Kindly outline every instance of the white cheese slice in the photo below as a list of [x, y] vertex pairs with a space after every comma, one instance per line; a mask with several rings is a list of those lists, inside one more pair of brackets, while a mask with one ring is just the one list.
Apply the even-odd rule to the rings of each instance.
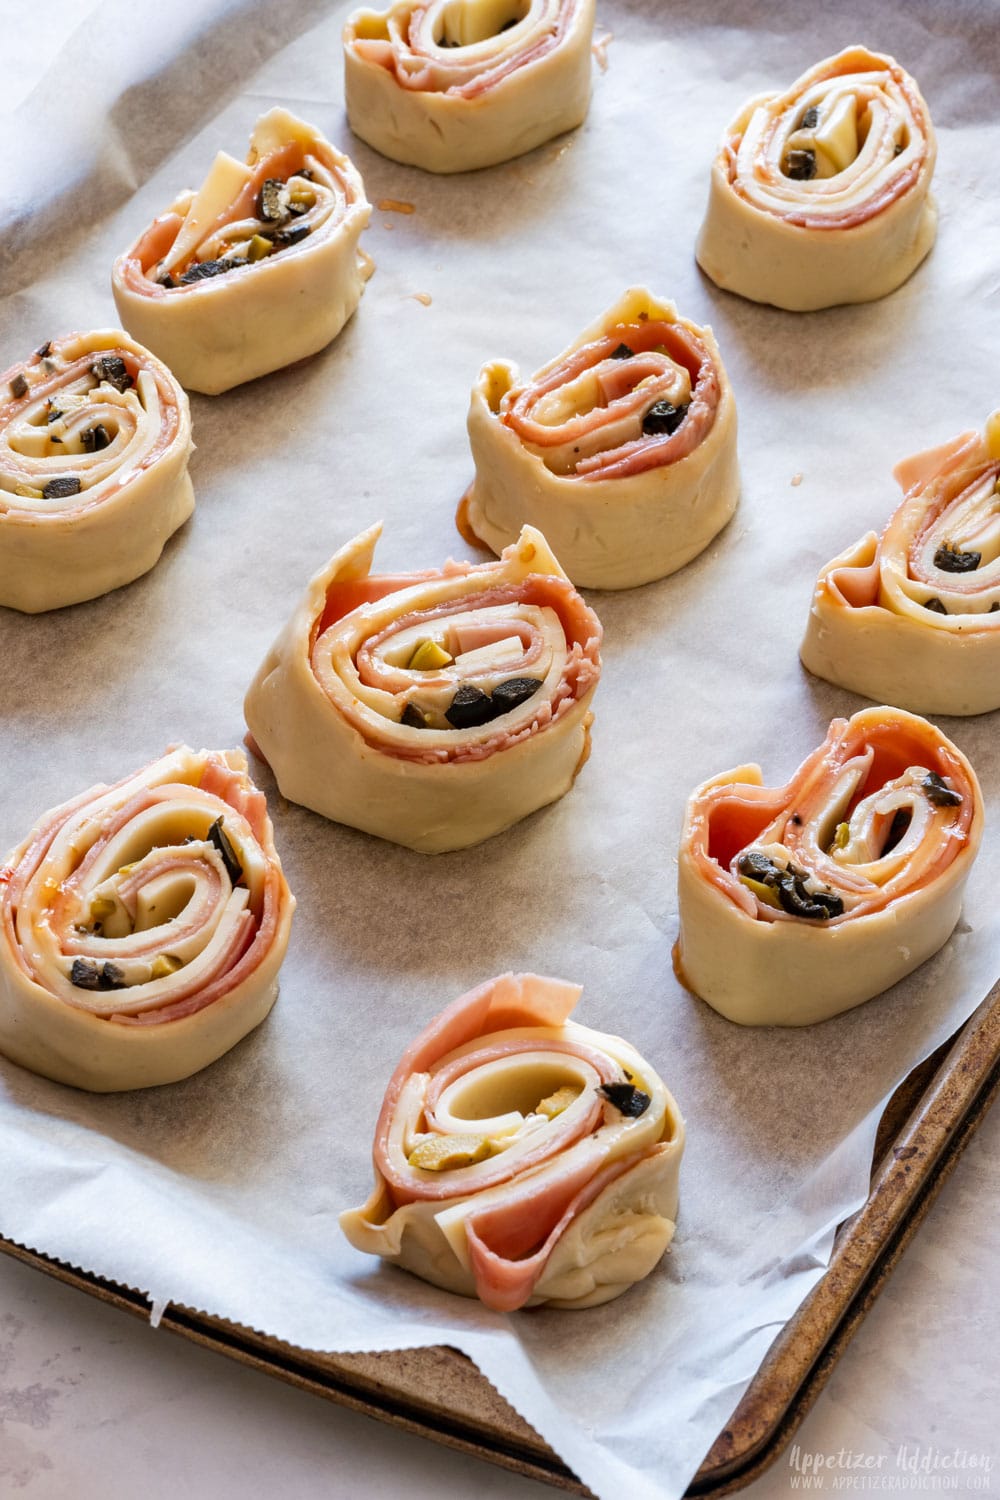
[[524, 648], [519, 636], [513, 636], [463, 653], [455, 658], [455, 664], [461, 668], [464, 676], [500, 668], [522, 658]]
[[814, 133], [814, 145], [818, 154], [822, 154], [833, 168], [833, 176], [844, 171], [858, 156], [857, 101], [854, 93], [846, 92], [838, 99]]
[[161, 263], [161, 272], [166, 273], [187, 261], [226, 210], [232, 206], [245, 186], [253, 178], [253, 169], [224, 152], [219, 152], [204, 182], [192, 200], [185, 219], [170, 251]]

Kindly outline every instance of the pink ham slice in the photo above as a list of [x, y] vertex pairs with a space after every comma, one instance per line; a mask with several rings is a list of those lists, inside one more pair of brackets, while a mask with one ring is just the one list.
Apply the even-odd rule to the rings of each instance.
[[[133, 1016], [117, 1014], [106, 1017], [111, 1024], [146, 1026], [164, 1023], [198, 1012], [233, 990], [255, 972], [270, 950], [277, 931], [282, 879], [276, 866], [269, 864], [264, 883], [262, 908], [259, 914], [247, 910], [235, 927], [229, 943], [219, 954], [211, 976], [192, 989], [180, 988], [169, 1004]], [[90, 802], [136, 779], [132, 774], [110, 787], [97, 785], [61, 807], [39, 829], [15, 869], [0, 870], [0, 910], [6, 947], [27, 977], [35, 978], [17, 940], [15, 923], [17, 910], [31, 881], [56, 836], [73, 814]], [[258, 839], [263, 836], [267, 814], [265, 796], [218, 754], [209, 753], [201, 780], [201, 788], [244, 815]], [[166, 785], [138, 791], [109, 821], [71, 880], [98, 858], [103, 847], [131, 818], [156, 802], [169, 800], [171, 787]], [[53, 917], [62, 898], [57, 896]]]
[[[662, 367], [643, 357], [662, 345], [670, 359], [687, 370], [691, 380], [691, 398], [685, 418], [673, 433], [643, 436], [581, 460], [567, 479], [608, 480], [623, 478], [683, 460], [701, 444], [713, 427], [721, 393], [718, 372], [706, 345], [693, 332], [675, 323], [651, 320], [641, 324], [616, 326], [601, 338], [576, 350], [537, 380], [520, 390], [502, 419], [523, 442], [542, 450], [575, 442], [595, 432], [606, 422], [611, 404], [616, 403], [622, 415], [643, 414], [652, 402], [650, 389], [636, 390], [639, 380]], [[596, 407], [555, 426], [536, 420], [532, 414], [539, 400], [609, 358], [622, 342], [633, 351], [633, 358], [618, 361], [618, 370], [603, 371], [599, 380], [607, 392], [608, 406]]]
[[[962, 766], [929, 723], [923, 732], [888, 708], [879, 724], [866, 728], [860, 728], [854, 720], [833, 720], [826, 739], [801, 765], [789, 783], [780, 789], [740, 783], [720, 784], [707, 788], [691, 821], [688, 850], [703, 878], [733, 902], [752, 910], [763, 920], [773, 920], [767, 907], [759, 911], [752, 897], [730, 872], [729, 865], [740, 850], [753, 843], [783, 812], [788, 817], [784, 828], [777, 835], [794, 856], [811, 805], [821, 805], [848, 761], [867, 756], [867, 772], [853, 800], [854, 804], [916, 765], [945, 776], [962, 796], [962, 804], [954, 810], [954, 820], [934, 857], [921, 866], [915, 889], [937, 879], [963, 849], [976, 806], [976, 796]], [[887, 906], [899, 893], [874, 886], [860, 904], [823, 924], [831, 928]], [[850, 884], [850, 872], [845, 870], [845, 881]]]
[[541, 1186], [530, 1183], [515, 1186], [504, 1202], [470, 1215], [467, 1221], [467, 1239], [478, 1298], [487, 1306], [498, 1311], [514, 1311], [527, 1304], [551, 1254], [565, 1230], [607, 1187], [666, 1147], [660, 1146], [610, 1162], [594, 1174], [592, 1164]]
[[[935, 586], [936, 576], [925, 566], [923, 551], [927, 534], [955, 502], [961, 504], [965, 491], [1000, 473], [1000, 464], [987, 458], [981, 434], [971, 430], [939, 446], [908, 457], [896, 465], [893, 472], [905, 495], [879, 538], [872, 562], [864, 566], [846, 566], [830, 570], [823, 585], [836, 604], [853, 609], [879, 605], [883, 568], [889, 558], [902, 556], [897, 537], [912, 535], [905, 558], [909, 579]], [[983, 585], [975, 570], [967, 574], [951, 574], [948, 579], [949, 594], [974, 596]], [[913, 504], [923, 507], [918, 526], [912, 527]], [[964, 628], [969, 635], [975, 633], [976, 625], [970, 621]]]
[[[428, 624], [458, 612], [522, 603], [554, 609], [560, 620], [569, 649], [562, 676], [550, 699], [539, 697], [534, 718], [517, 731], [499, 727], [478, 740], [459, 739], [454, 746], [426, 751], [419, 745], [399, 744], [397, 721], [386, 719], [381, 733], [353, 702], [340, 709], [349, 723], [373, 748], [399, 759], [423, 764], [445, 760], [456, 763], [482, 759], [511, 746], [544, 727], [583, 697], [600, 675], [601, 626], [596, 616], [567, 579], [539, 573], [516, 585], [504, 585], [454, 598], [422, 611], [406, 614], [364, 645], [358, 653], [359, 672], [366, 659], [366, 647], [417, 621]], [[376, 599], [411, 585], [416, 575], [386, 580], [375, 577], [364, 580], [365, 592]], [[346, 616], [341, 608], [343, 584], [333, 583], [328, 593], [328, 599], [320, 624], [327, 621], [333, 608], [333, 623]], [[496, 565], [449, 564], [438, 576], [443, 578], [475, 573]], [[322, 646], [322, 633], [318, 624], [313, 628], [311, 659]], [[352, 580], [347, 586], [351, 598], [359, 585]], [[380, 585], [388, 581], [391, 586], [380, 593]]]
[[[814, 179], [808, 201], [784, 209], [770, 208], [770, 212], [785, 222], [806, 229], [849, 229], [865, 223], [882, 213], [914, 187], [926, 163], [929, 125], [925, 105], [903, 69], [891, 65], [885, 72], [904, 97], [912, 119], [923, 129], [923, 150], [914, 160], [891, 175], [876, 192], [859, 204], [821, 211], [824, 195], [840, 193], [839, 174], [827, 179]], [[757, 148], [752, 166], [756, 181], [773, 181], [771, 160], [775, 154], [774, 147], [788, 131], [788, 113], [798, 109], [796, 92], [789, 92], [780, 102], [782, 109], [775, 113]], [[862, 49], [852, 49], [822, 76], [824, 81], [872, 70], [874, 58]], [[724, 148], [729, 172], [730, 185], [737, 194], [753, 202], [738, 171], [738, 157], [742, 137], [738, 134], [730, 137]], [[815, 70], [806, 77], [810, 85], [817, 81]]]
[[[124, 361], [127, 372], [134, 382], [142, 369], [152, 376], [156, 386], [160, 412], [160, 427], [153, 444], [134, 467], [130, 467], [116, 484], [95, 486], [93, 499], [85, 489], [80, 494], [78, 504], [59, 510], [59, 526], [66, 526], [96, 504], [105, 505], [119, 491], [154, 464], [170, 446], [178, 432], [180, 416], [175, 393], [161, 371], [154, 366], [142, 364], [132, 350], [109, 347], [91, 351], [56, 370], [46, 378], [32, 379], [28, 396], [0, 403], [0, 427], [4, 427], [16, 417], [18, 408], [29, 399], [32, 404], [42, 400], [54, 400], [59, 392], [89, 373], [98, 358], [117, 354]], [[42, 357], [36, 354], [32, 359], [13, 367], [0, 378], [0, 383], [5, 390], [10, 379], [27, 371], [33, 373], [42, 363]], [[53, 362], [63, 349], [87, 336], [79, 332], [62, 337], [52, 345], [48, 359]], [[9, 515], [18, 513], [16, 494], [4, 494], [4, 508]]]
[[463, 60], [461, 48], [453, 58], [442, 52], [430, 54], [420, 37], [421, 23], [429, 7], [417, 5], [411, 13], [406, 39], [395, 37], [391, 40], [357, 38], [350, 44], [358, 56], [373, 64], [390, 70], [402, 87], [414, 92], [432, 92], [470, 99], [481, 97], [527, 66], [543, 58], [560, 44], [576, 11], [576, 0], [562, 0], [553, 28], [526, 47], [513, 42], [503, 48], [492, 65]]
[[[611, 1183], [667, 1147], [661, 1144], [605, 1162], [605, 1148], [594, 1133], [600, 1126], [604, 1105], [598, 1097], [586, 1119], [555, 1145], [519, 1158], [507, 1169], [500, 1154], [497, 1176], [476, 1180], [476, 1193], [504, 1184], [503, 1200], [471, 1207], [466, 1219], [467, 1240], [478, 1297], [488, 1306], [502, 1312], [518, 1309], [528, 1301], [548, 1259], [563, 1232]], [[491, 1039], [496, 1033], [519, 1028], [561, 1028], [579, 999], [580, 987], [528, 974], [506, 974], [462, 996], [437, 1017], [407, 1048], [389, 1083], [376, 1128], [373, 1156], [375, 1169], [393, 1208], [420, 1199], [447, 1204], [449, 1198], [463, 1198], [463, 1189], [449, 1186], [446, 1173], [436, 1182], [402, 1180], [393, 1167], [389, 1149], [391, 1126], [405, 1086], [414, 1074], [433, 1073], [426, 1097], [429, 1112], [441, 1091], [462, 1073], [463, 1058], [438, 1067], [451, 1053], [480, 1038], [483, 1045], [475, 1060], [510, 1055], [519, 1050], [563, 1050], [586, 1059], [606, 1082], [618, 1073], [611, 1059], [572, 1039]], [[567, 1158], [540, 1169], [542, 1158], [549, 1158], [565, 1148]]]

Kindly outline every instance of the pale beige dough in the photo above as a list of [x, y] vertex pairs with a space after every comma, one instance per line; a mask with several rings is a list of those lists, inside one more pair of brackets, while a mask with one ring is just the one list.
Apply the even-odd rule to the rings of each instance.
[[[982, 435], [972, 432], [896, 466], [906, 494], [880, 538], [872, 531], [825, 565], [819, 574], [800, 654], [804, 665], [815, 675], [867, 696], [919, 712], [965, 716], [1000, 709], [1000, 526], [996, 520], [997, 484], [1000, 479], [1000, 414], [994, 414]], [[964, 534], [975, 540], [982, 562], [974, 571], [957, 575], [938, 568], [933, 557], [939, 545], [960, 546]], [[936, 600], [943, 613], [924, 608], [926, 598]]]
[[[349, 122], [354, 133], [386, 157], [443, 175], [485, 167], [516, 157], [583, 123], [590, 102], [595, 0], [435, 0], [421, 12], [420, 26], [432, 39], [412, 54], [407, 40], [413, 3], [402, 0], [386, 11], [358, 10], [349, 17], [344, 29], [345, 89]], [[470, 97], [449, 86], [455, 63], [465, 76], [494, 68], [503, 57], [528, 49], [558, 23], [565, 31], [553, 49], [521, 65]], [[429, 87], [413, 88], [400, 84], [391, 64], [364, 56], [366, 44], [380, 44], [388, 59], [391, 47], [407, 66], [426, 70]], [[440, 48], [432, 38], [445, 27], [467, 40], [462, 47]], [[501, 33], [500, 28], [516, 14], [519, 24]]]
[[[165, 258], [146, 248], [156, 224], [113, 264], [112, 289], [122, 323], [169, 364], [185, 388], [213, 395], [317, 353], [331, 342], [355, 311], [375, 264], [358, 244], [371, 212], [357, 168], [313, 127], [278, 108], [258, 119], [251, 138], [246, 167], [221, 154], [205, 186], [217, 185], [203, 220], [181, 230], [192, 251], [197, 248], [199, 228], [207, 236], [245, 185], [257, 163], [284, 146], [299, 146], [328, 174], [333, 185], [331, 207], [304, 239], [256, 261], [194, 284], [166, 289], [155, 282], [155, 268]], [[168, 210], [188, 223], [198, 195], [185, 194]]]
[[[728, 128], [712, 168], [708, 205], [695, 250], [699, 265], [718, 286], [752, 300], [795, 312], [879, 299], [902, 285], [931, 250], [936, 234], [937, 208], [930, 191], [937, 145], [927, 108], [912, 78], [890, 58], [855, 47], [816, 65], [784, 94], [764, 94], [748, 102]], [[834, 153], [832, 176], [800, 181], [783, 175], [780, 164], [787, 141], [802, 135], [796, 128], [807, 106], [820, 105], [833, 93], [846, 98], [860, 120], [873, 97], [881, 140]], [[890, 201], [891, 185], [912, 171], [913, 181]], [[837, 225], [834, 214], [858, 215], [858, 221]], [[866, 216], [866, 204], [876, 204], [883, 194], [887, 202]], [[806, 217], [806, 223], [789, 222], [786, 213]], [[896, 138], [903, 148], [894, 156]]]
[[[158, 787], [171, 787], [166, 815], [173, 820], [165, 834], [179, 843], [189, 834], [203, 840], [207, 826], [220, 814], [252, 882], [271, 882], [275, 916], [271, 939], [253, 971], [199, 1011], [157, 1023], [130, 1024], [108, 1019], [117, 1003], [123, 1013], [153, 1001], [152, 981], [106, 992], [75, 989], [67, 978], [68, 961], [47, 933], [46, 906], [13, 912], [5, 894], [0, 895], [0, 1051], [17, 1064], [58, 1082], [97, 1092], [113, 1092], [177, 1082], [214, 1062], [264, 1020], [278, 996], [278, 973], [287, 945], [294, 903], [283, 876], [266, 813], [260, 842], [240, 813], [221, 798], [196, 789], [209, 755], [181, 746], [113, 788], [99, 786], [45, 816], [6, 860], [4, 894], [40, 835], [51, 839], [38, 875], [32, 883], [50, 903], [75, 883], [79, 862], [131, 799]], [[185, 964], [158, 982], [164, 1006], [170, 1003], [170, 985], [185, 982]], [[249, 784], [243, 753], [234, 751], [217, 758]], [[136, 813], [131, 826], [142, 843], [141, 813]], [[100, 953], [99, 943], [85, 951]]]
[[[563, 712], [529, 736], [477, 759], [423, 763], [392, 755], [392, 746], [458, 746], [472, 731], [443, 731], [432, 741], [427, 732], [375, 715], [368, 720], [374, 733], [386, 736], [384, 749], [369, 741], [347, 716], [357, 702], [352, 686], [331, 669], [321, 685], [311, 661], [314, 635], [330, 586], [337, 580], [367, 578], [381, 526], [374, 526], [346, 545], [311, 580], [303, 598], [257, 672], [245, 700], [245, 717], [255, 744], [271, 766], [283, 795], [331, 819], [422, 852], [435, 853], [475, 844], [499, 832], [568, 791], [589, 750], [590, 705], [597, 679]], [[347, 663], [360, 643], [404, 614], [540, 574], [566, 578], [544, 537], [527, 527], [518, 541], [497, 564], [434, 574], [349, 615], [338, 652]]]
[[[520, 1291], [516, 1305], [585, 1308], [612, 1300], [651, 1272], [672, 1240], [677, 1216], [679, 1171], [685, 1143], [684, 1125], [678, 1105], [652, 1066], [626, 1041], [565, 1020], [563, 1024], [483, 1031], [470, 1041], [426, 1062], [408, 1078], [393, 1104], [390, 1097], [400, 1077], [397, 1069], [377, 1127], [375, 1152], [376, 1186], [365, 1206], [341, 1214], [340, 1226], [355, 1249], [379, 1256], [439, 1287], [495, 1305], [489, 1284], [478, 1290], [468, 1236], [479, 1215], [504, 1209], [525, 1184], [538, 1193], [540, 1206], [587, 1161], [581, 1183], [623, 1160], [632, 1162], [564, 1225], [533, 1282]], [[407, 1150], [429, 1126], [425, 1114], [437, 1077], [471, 1053], [473, 1066], [460, 1082], [462, 1099], [489, 1099], [503, 1118], [483, 1120], [486, 1105], [471, 1111], [472, 1119], [433, 1117], [432, 1129], [445, 1125], [461, 1141], [468, 1130], [494, 1131], [494, 1154], [479, 1163], [433, 1173], [445, 1195], [396, 1204], [380, 1139], [385, 1133], [393, 1169], [407, 1174]], [[573, 1074], [576, 1050], [604, 1057], [613, 1076], [629, 1076], [650, 1101], [642, 1114], [630, 1119], [608, 1104], [585, 1134], [568, 1116], [590, 1110], [599, 1076], [585, 1063], [577, 1068], [579, 1093], [567, 1110], [544, 1123], [534, 1111], [554, 1077]], [[572, 1010], [580, 988], [532, 975], [505, 975], [481, 987], [501, 992], [519, 985], [565, 994], [562, 1010]], [[560, 1126], [566, 1129], [566, 1143], [539, 1165], [519, 1168], [517, 1155]], [[477, 1177], [498, 1164], [510, 1163], [506, 1179], [492, 1186], [477, 1187]]]
[[477, 473], [460, 512], [459, 528], [499, 553], [527, 523], [543, 530], [570, 577], [580, 588], [615, 589], [631, 588], [672, 574], [702, 552], [733, 515], [739, 496], [736, 404], [712, 331], [679, 317], [674, 304], [657, 298], [644, 288], [631, 288], [563, 352], [530, 379], [532, 386], [576, 351], [620, 326], [626, 338], [628, 325], [647, 319], [663, 320], [689, 330], [705, 346], [718, 378], [719, 398], [712, 425], [698, 445], [680, 460], [619, 478], [589, 479], [554, 472], [502, 419], [503, 406], [525, 388], [516, 366], [503, 360], [484, 364], [472, 393], [467, 428]]
[[[685, 1133], [679, 1112], [671, 1099], [671, 1116], [664, 1135], [668, 1150], [644, 1160], [610, 1184], [562, 1233], [526, 1306], [549, 1305], [567, 1310], [598, 1306], [619, 1296], [654, 1269], [673, 1240], [678, 1209], [680, 1165]], [[435, 1217], [441, 1206], [421, 1201], [396, 1209], [382, 1184], [362, 1208], [341, 1214], [340, 1225], [354, 1249], [379, 1256], [440, 1288], [468, 1297], [476, 1297], [474, 1277], [455, 1249], [455, 1236], [445, 1237]]]
[[[802, 819], [794, 833], [793, 862], [822, 885], [834, 873], [829, 861], [813, 849], [815, 839], [823, 850], [832, 839], [854, 782], [815, 787], [816, 766], [832, 741], [813, 754], [785, 789], [764, 789], [760, 766], [742, 766], [706, 781], [688, 800], [678, 862], [679, 933], [674, 962], [681, 982], [728, 1019], [743, 1025], [805, 1025], [826, 1020], [875, 996], [917, 968], [946, 942], [959, 918], [964, 888], [983, 833], [983, 802], [974, 771], [955, 746], [928, 722], [894, 708], [872, 708], [855, 715], [845, 729], [866, 732], [882, 723], [906, 738], [908, 746], [923, 741], [926, 767], [944, 766], [950, 780], [970, 801], [967, 826], [960, 833], [944, 816], [926, 833], [929, 861], [941, 850], [955, 849], [955, 856], [943, 869], [923, 868], [920, 848], [906, 855], [917, 873], [878, 909], [848, 913], [834, 921], [818, 922], [780, 914], [768, 921], [750, 891], [727, 869], [707, 878], [703, 857], [709, 838], [706, 817], [717, 795], [750, 807], [763, 800], [770, 814], [761, 840], [769, 850], [788, 844], [793, 811]], [[877, 839], [881, 814], [862, 803], [851, 816], [851, 840]], [[896, 805], [921, 808], [922, 791], [904, 788]], [[830, 731], [844, 730], [846, 721], [835, 721]]]
[[[0, 378], [0, 604], [32, 614], [92, 599], [133, 581], [155, 565], [168, 538], [188, 519], [195, 505], [187, 464], [193, 448], [188, 398], [166, 365], [121, 330], [105, 329], [52, 340], [46, 357], [34, 356]], [[91, 362], [105, 356], [128, 356], [139, 367], [137, 382], [124, 393], [86, 377]], [[79, 431], [102, 425], [115, 437], [102, 452], [79, 452]], [[46, 481], [62, 475], [80, 480], [79, 494], [46, 500], [41, 489]], [[79, 383], [93, 388], [61, 397], [68, 422], [49, 422], [47, 402]], [[30, 387], [24, 397], [10, 400], [10, 379], [20, 376]], [[52, 435], [63, 436], [59, 447], [52, 446]], [[167, 442], [161, 441], [172, 424], [174, 431]]]

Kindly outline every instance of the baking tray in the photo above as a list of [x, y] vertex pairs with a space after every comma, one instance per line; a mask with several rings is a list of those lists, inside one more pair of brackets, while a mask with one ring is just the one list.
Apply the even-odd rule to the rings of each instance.
[[[689, 1496], [724, 1496], [750, 1483], [776, 1460], [822, 1389], [840, 1355], [871, 1306], [1000, 1088], [1000, 981], [962, 1029], [909, 1074], [890, 1099], [879, 1126], [868, 1199], [838, 1230], [828, 1269], [775, 1340], [733, 1414], [686, 1491]], [[304, 1350], [196, 1310], [167, 1306], [159, 1325], [192, 1341], [346, 1407], [582, 1497], [592, 1494], [461, 1353], [445, 1346], [375, 1354], [327, 1354]], [[64, 1264], [0, 1237], [0, 1250], [110, 1304], [144, 1318], [150, 1315], [150, 1303], [141, 1293]]]

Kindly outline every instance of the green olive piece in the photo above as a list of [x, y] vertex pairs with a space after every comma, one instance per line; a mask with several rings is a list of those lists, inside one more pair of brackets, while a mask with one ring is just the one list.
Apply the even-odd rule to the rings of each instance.
[[419, 1143], [409, 1154], [408, 1163], [412, 1167], [428, 1171], [445, 1171], [474, 1164], [492, 1155], [492, 1147], [488, 1136], [459, 1135], [449, 1136], [441, 1135], [431, 1137]]
[[766, 885], [762, 882], [741, 874], [740, 880], [761, 902], [775, 909], [780, 909], [781, 905], [776, 888]]
[[263, 235], [254, 234], [248, 243], [247, 262], [254, 263], [263, 259], [273, 250], [273, 243]]
[[455, 660], [439, 643], [430, 638], [424, 638], [419, 640], [407, 663], [408, 671], [434, 671], [449, 665]]

